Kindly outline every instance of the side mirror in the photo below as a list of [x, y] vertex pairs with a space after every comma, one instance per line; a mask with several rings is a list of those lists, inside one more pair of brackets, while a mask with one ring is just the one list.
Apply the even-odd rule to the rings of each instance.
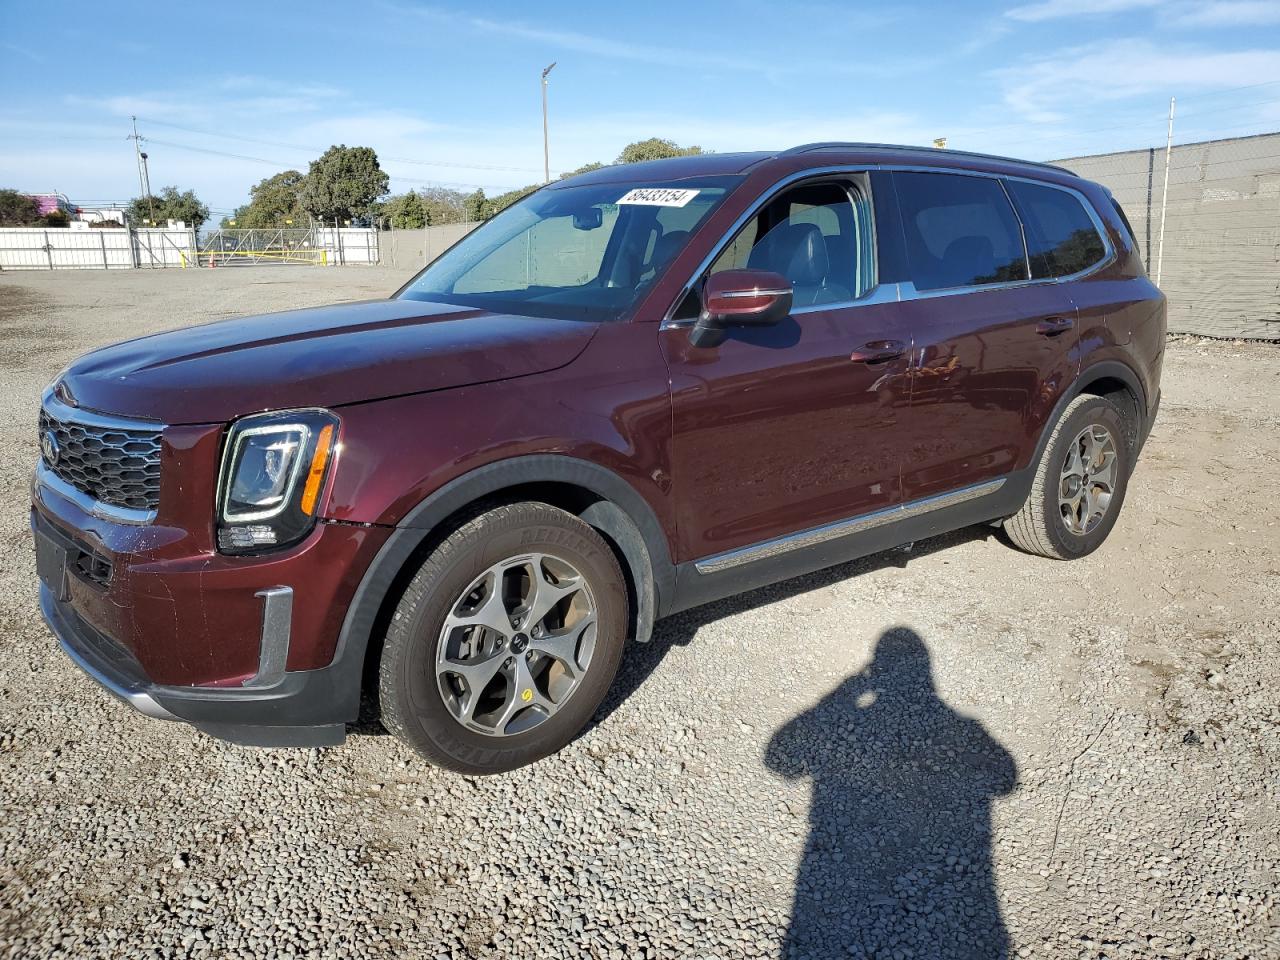
[[714, 346], [723, 340], [725, 329], [736, 326], [766, 326], [775, 324], [790, 315], [793, 299], [793, 286], [786, 277], [771, 271], [742, 269], [724, 271], [711, 275], [703, 285], [703, 309], [690, 335], [690, 342], [695, 346]]

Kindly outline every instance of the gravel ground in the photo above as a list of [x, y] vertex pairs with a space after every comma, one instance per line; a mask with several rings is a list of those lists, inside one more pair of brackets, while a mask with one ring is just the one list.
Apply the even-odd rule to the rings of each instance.
[[39, 621], [26, 506], [40, 387], [82, 350], [130, 335], [237, 313], [384, 294], [404, 278], [390, 270], [351, 268], [2, 275], [0, 284], [0, 641], [0, 754], [4, 785], [0, 823], [0, 957], [915, 957], [1280, 957], [1280, 659], [1280, 528], [1275, 507], [1280, 451], [1280, 348], [1175, 340], [1166, 359], [1164, 407], [1111, 540], [1095, 555], [1071, 565], [1017, 554], [988, 529], [968, 531], [703, 608], [662, 623], [651, 646], [634, 648], [594, 727], [558, 756], [508, 776], [471, 780], [427, 767], [379, 729], [361, 729], [340, 749], [285, 752], [242, 749], [130, 713], [73, 669]]

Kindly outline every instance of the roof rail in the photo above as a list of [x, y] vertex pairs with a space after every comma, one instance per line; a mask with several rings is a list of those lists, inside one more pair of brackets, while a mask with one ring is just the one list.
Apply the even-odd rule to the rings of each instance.
[[1064, 167], [1048, 163], [1032, 161], [985, 153], [920, 146], [862, 142], [827, 141], [810, 143], [795, 146], [781, 152], [778, 156], [785, 156], [840, 149], [883, 149], [933, 155], [945, 154], [980, 159], [1003, 161], [1047, 169], [1076, 176], [1074, 172]]

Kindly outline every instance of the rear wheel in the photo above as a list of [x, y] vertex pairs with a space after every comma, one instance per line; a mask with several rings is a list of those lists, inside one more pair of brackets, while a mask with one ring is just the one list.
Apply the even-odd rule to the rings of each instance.
[[571, 514], [545, 504], [525, 502], [490, 510], [465, 524], [432, 552], [406, 589], [390, 624], [382, 654], [379, 685], [383, 721], [389, 730], [433, 763], [466, 773], [497, 773], [530, 763], [560, 749], [576, 735], [597, 709], [617, 670], [626, 633], [626, 592], [621, 570], [610, 548], [592, 528]]
[[1105, 398], [1083, 394], [1070, 402], [1052, 433], [1036, 473], [1031, 492], [1019, 512], [1004, 522], [1004, 528], [1013, 544], [1027, 552], [1056, 559], [1073, 559], [1090, 554], [1102, 544], [1115, 524], [1124, 499], [1133, 458], [1127, 440], [1131, 433], [1119, 409]]

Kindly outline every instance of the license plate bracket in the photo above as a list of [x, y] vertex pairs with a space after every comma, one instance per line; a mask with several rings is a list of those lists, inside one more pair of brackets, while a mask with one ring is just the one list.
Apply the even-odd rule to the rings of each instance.
[[58, 602], [66, 602], [69, 598], [69, 589], [67, 573], [68, 550], [63, 546], [37, 529], [34, 532], [37, 573], [39, 577], [49, 588]]

